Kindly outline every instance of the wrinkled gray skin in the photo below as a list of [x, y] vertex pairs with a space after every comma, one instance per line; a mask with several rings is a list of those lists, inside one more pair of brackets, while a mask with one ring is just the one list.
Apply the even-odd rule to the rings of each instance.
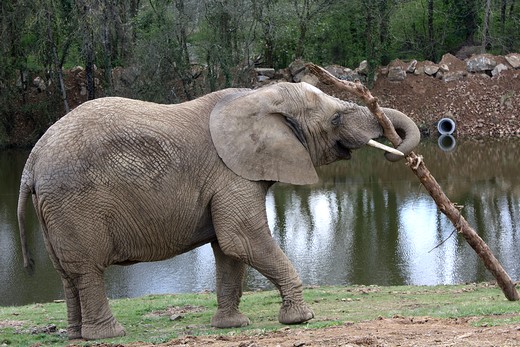
[[[54, 266], [62, 278], [67, 305], [69, 338], [97, 339], [124, 335], [124, 329], [114, 318], [109, 308], [103, 281], [103, 271], [111, 265], [166, 259], [211, 242], [216, 260], [218, 308], [210, 324], [218, 328], [244, 326], [251, 322], [238, 310], [246, 264], [252, 266], [274, 283], [283, 297], [278, 321], [287, 324], [304, 322], [313, 318], [313, 312], [302, 300], [302, 283], [292, 264], [272, 238], [267, 221], [265, 205], [266, 192], [275, 181], [307, 185], [318, 180], [314, 167], [350, 157], [351, 151], [382, 135], [382, 130], [367, 109], [329, 96], [307, 84], [281, 83], [257, 90], [227, 89], [179, 105], [162, 105], [120, 98], [102, 98], [83, 104], [57, 122], [43, 135], [30, 154], [22, 174], [18, 212], [25, 264], [29, 265], [24, 223], [26, 200], [31, 195], [43, 231], [46, 247]], [[405, 140], [398, 150], [409, 153], [419, 143], [419, 131], [411, 120], [398, 111], [386, 109], [386, 113]], [[387, 154], [387, 159], [394, 160], [399, 158]]]

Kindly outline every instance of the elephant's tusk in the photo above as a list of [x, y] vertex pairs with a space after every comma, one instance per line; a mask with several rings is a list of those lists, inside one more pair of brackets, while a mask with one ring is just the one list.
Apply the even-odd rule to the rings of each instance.
[[402, 156], [404, 157], [406, 155], [400, 151], [396, 149], [385, 145], [373, 140], [369, 140], [367, 144], [368, 145], [377, 148], [381, 149], [387, 152]]

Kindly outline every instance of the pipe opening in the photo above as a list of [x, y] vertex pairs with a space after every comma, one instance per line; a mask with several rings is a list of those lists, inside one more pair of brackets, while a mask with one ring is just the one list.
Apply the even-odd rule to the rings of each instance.
[[437, 126], [438, 132], [442, 135], [450, 135], [454, 133], [456, 129], [456, 126], [455, 121], [449, 118], [443, 118], [438, 122]]
[[441, 135], [438, 139], [438, 145], [440, 149], [446, 152], [450, 152], [454, 150], [456, 146], [456, 140], [454, 136], [450, 135]]

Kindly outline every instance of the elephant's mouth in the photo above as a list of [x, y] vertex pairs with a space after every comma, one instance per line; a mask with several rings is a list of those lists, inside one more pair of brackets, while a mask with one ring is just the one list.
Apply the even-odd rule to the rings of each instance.
[[339, 158], [347, 160], [351, 159], [351, 149], [348, 148], [345, 144], [338, 140], [335, 145], [336, 151]]

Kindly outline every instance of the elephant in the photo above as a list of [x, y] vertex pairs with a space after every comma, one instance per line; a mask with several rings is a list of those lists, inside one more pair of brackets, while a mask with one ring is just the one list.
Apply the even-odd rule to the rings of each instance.
[[[217, 91], [184, 103], [168, 105], [115, 97], [105, 97], [85, 102], [54, 123], [37, 142], [30, 153], [22, 173], [18, 206], [18, 220], [25, 267], [30, 267], [31, 261], [24, 224], [27, 201], [31, 197], [43, 233], [45, 246], [53, 265], [62, 279], [68, 319], [67, 333], [70, 339], [96, 339], [123, 336], [125, 332], [110, 310], [103, 280], [104, 271], [109, 266], [164, 260], [210, 242], [215, 258], [217, 307], [210, 324], [218, 328], [247, 326], [251, 322], [239, 309], [246, 266], [251, 266], [272, 282], [281, 294], [281, 304], [278, 319], [281, 324], [297, 324], [313, 319], [314, 313], [303, 300], [301, 279], [292, 264], [272, 237], [267, 220], [265, 201], [268, 190], [276, 181], [298, 185], [314, 184], [319, 180], [315, 167], [350, 158], [353, 151], [382, 136], [383, 130], [367, 108], [335, 98], [306, 83], [281, 82], [258, 89], [231, 88]], [[420, 142], [420, 131], [412, 120], [397, 110], [382, 108], [404, 141], [396, 149], [406, 155]], [[386, 158], [394, 162], [403, 156], [387, 152]]]

